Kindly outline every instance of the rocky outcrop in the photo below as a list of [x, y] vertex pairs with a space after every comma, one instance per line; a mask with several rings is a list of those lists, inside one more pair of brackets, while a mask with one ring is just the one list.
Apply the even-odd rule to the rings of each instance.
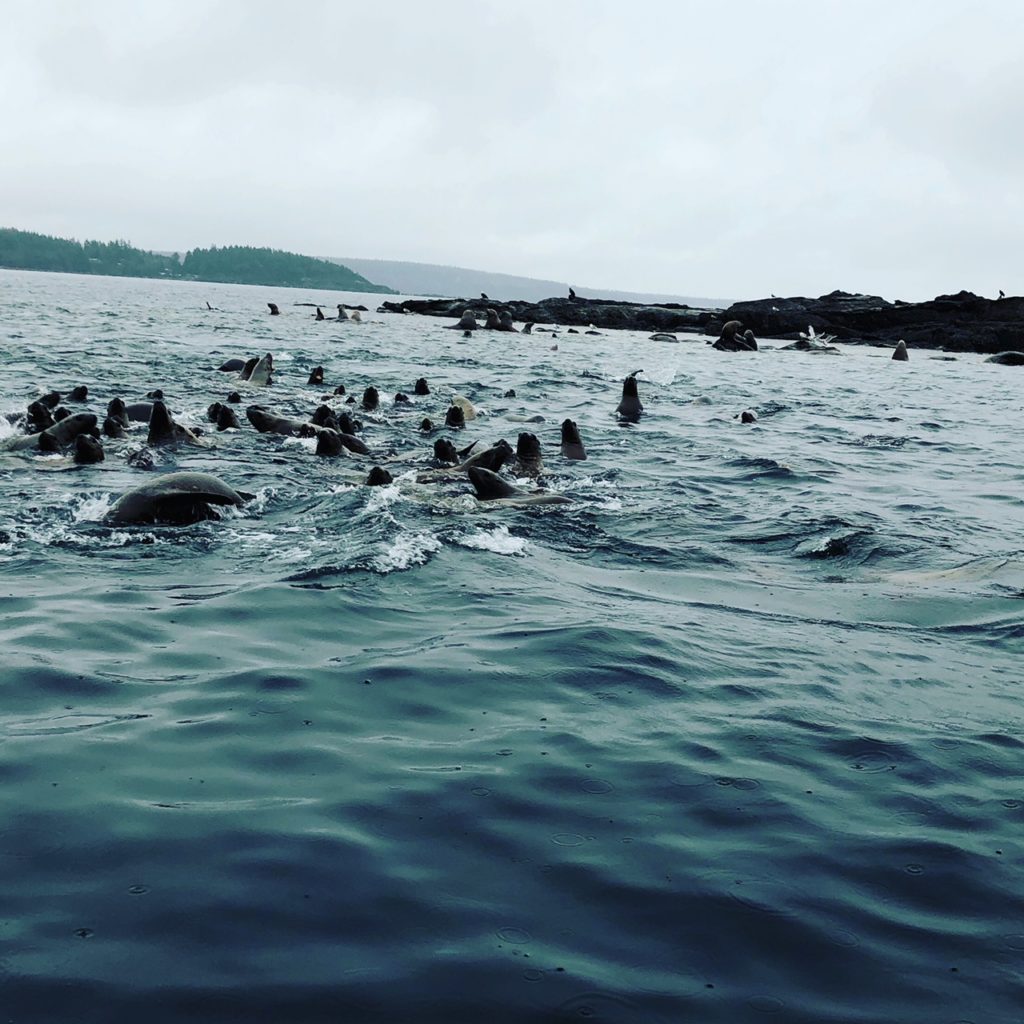
[[902, 338], [909, 348], [945, 349], [949, 351], [995, 353], [1024, 347], [1024, 298], [987, 299], [965, 291], [920, 303], [890, 302], [877, 296], [859, 295], [837, 291], [816, 299], [798, 297], [765, 299], [738, 303], [716, 315], [719, 326], [730, 320], [739, 320], [759, 338], [797, 339], [811, 325], [818, 334], [832, 335], [838, 341], [894, 346]]
[[720, 311], [714, 310], [701, 310], [678, 304], [644, 305], [607, 300], [550, 298], [538, 303], [518, 301], [502, 302], [460, 299], [408, 299], [400, 302], [386, 301], [379, 309], [384, 312], [411, 313], [459, 319], [468, 308], [483, 319], [487, 308], [493, 308], [500, 314], [507, 312], [516, 322], [582, 327], [652, 331], [703, 333], [706, 326]]
[[412, 299], [382, 304], [381, 312], [413, 313], [457, 319], [469, 308], [482, 316], [489, 306], [519, 322], [580, 327], [591, 325], [600, 328], [706, 335], [718, 339], [725, 324], [737, 320], [760, 340], [797, 341], [811, 326], [820, 335], [830, 335], [839, 341], [893, 347], [901, 339], [913, 348], [994, 354], [1009, 351], [1024, 351], [1024, 298], [987, 299], [965, 291], [919, 303], [891, 302], [880, 297], [836, 291], [818, 298], [790, 297], [739, 302], [726, 309], [703, 310], [677, 304], [643, 305], [605, 300], [552, 298], [537, 303], [447, 299]]

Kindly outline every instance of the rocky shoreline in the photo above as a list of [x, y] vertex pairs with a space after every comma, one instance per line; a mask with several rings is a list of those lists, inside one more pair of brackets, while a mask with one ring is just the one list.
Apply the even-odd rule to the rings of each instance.
[[891, 302], [880, 297], [836, 291], [818, 298], [790, 297], [737, 302], [727, 309], [699, 309], [677, 304], [645, 305], [607, 300], [553, 297], [537, 303], [483, 299], [409, 299], [399, 302], [384, 302], [381, 312], [410, 313], [458, 319], [467, 308], [476, 312], [482, 321], [486, 308], [509, 312], [515, 321], [564, 327], [620, 329], [717, 337], [724, 323], [738, 320], [760, 340], [797, 341], [810, 326], [819, 335], [832, 335], [837, 341], [892, 347], [902, 338], [912, 348], [991, 354], [1024, 348], [1024, 297], [989, 299], [964, 291], [919, 303]]

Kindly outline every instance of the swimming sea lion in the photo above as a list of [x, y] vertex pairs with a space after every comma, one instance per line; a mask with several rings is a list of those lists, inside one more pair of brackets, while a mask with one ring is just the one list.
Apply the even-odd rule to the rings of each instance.
[[26, 429], [28, 433], [37, 433], [47, 429], [53, 425], [55, 421], [50, 408], [42, 402], [37, 400], [29, 404], [26, 414]]
[[316, 454], [329, 456], [346, 455], [350, 452], [366, 455], [370, 454], [370, 450], [362, 440], [350, 434], [324, 427], [325, 428], [316, 428], [317, 443]]
[[1017, 366], [1024, 365], [1024, 353], [1015, 351], [1007, 351], [989, 356], [983, 362], [1004, 365]]
[[409, 396], [402, 392], [397, 392], [393, 399], [394, 404], [412, 404]]
[[300, 436], [300, 430], [305, 426], [311, 426], [307, 421], [297, 420], [275, 414], [263, 406], [253, 405], [246, 408], [246, 416], [258, 432], [265, 433], [275, 433], [284, 436]]
[[433, 450], [435, 463], [439, 465], [455, 465], [458, 461], [458, 453], [452, 441], [446, 438], [440, 438], [434, 441]]
[[420, 428], [421, 432], [429, 432], [433, 430], [433, 426], [432, 422], [429, 418], [425, 418], [421, 421]]
[[269, 385], [272, 383], [273, 358], [272, 354], [267, 353], [254, 364], [247, 378], [251, 384], [262, 386]]
[[243, 370], [246, 364], [244, 360], [236, 357], [228, 359], [221, 364], [217, 369], [222, 372], [239, 372]]
[[346, 388], [344, 384], [340, 384], [336, 386], [333, 392], [334, 395], [346, 395]]
[[46, 452], [58, 451], [72, 443], [79, 434], [96, 431], [97, 417], [92, 413], [77, 413], [68, 416], [42, 431], [27, 435], [12, 436], [0, 441], [0, 450], [11, 451], [27, 451], [38, 450]]
[[346, 409], [335, 413], [341, 432], [354, 435], [362, 430], [362, 423], [351, 416]]
[[659, 332], [649, 336], [649, 340], [667, 342], [678, 342], [678, 338], [675, 334], [664, 332]]
[[240, 429], [240, 423], [235, 412], [227, 405], [221, 405], [216, 420], [216, 427], [218, 431], [223, 431], [227, 429]]
[[521, 432], [518, 436], [516, 452], [516, 471], [517, 475], [537, 477], [542, 471], [543, 467], [540, 443], [535, 434], [528, 432]]
[[905, 341], [901, 339], [894, 350], [891, 358], [896, 361], [908, 361], [909, 358]]
[[226, 401], [230, 403], [237, 404], [241, 402], [241, 397], [240, 393], [236, 391], [232, 391], [226, 396]]
[[638, 394], [637, 380], [635, 375], [631, 375], [625, 378], [623, 384], [621, 401], [617, 407], [616, 412], [620, 420], [630, 422], [637, 422], [644, 410]]
[[280, 315], [280, 311], [276, 303], [271, 302], [267, 303], [270, 311], [270, 315]]
[[748, 409], [743, 411], [740, 415], [741, 423], [748, 424], [757, 422], [758, 417], [756, 412]]
[[515, 389], [507, 389], [503, 394], [502, 398], [513, 398], [517, 397]]
[[80, 434], [75, 438], [74, 447], [74, 463], [79, 464], [93, 464], [104, 461], [105, 455], [101, 443], [88, 434]]
[[123, 494], [107, 514], [104, 521], [112, 525], [150, 524], [187, 525], [217, 516], [212, 506], [240, 506], [246, 500], [244, 496], [211, 474], [192, 472], [173, 472], [158, 477]]
[[431, 393], [427, 382], [425, 378], [421, 377], [416, 380], [413, 390], [417, 396], [423, 396], [428, 395]]
[[492, 471], [475, 466], [468, 469], [469, 478], [473, 485], [476, 497], [481, 501], [511, 507], [523, 507], [546, 504], [569, 504], [572, 500], [562, 495], [543, 492], [529, 493], [516, 488]]
[[333, 410], [325, 404], [321, 404], [314, 412], [310, 418], [310, 422], [321, 426], [326, 425], [332, 420], [336, 423], [337, 421]]
[[147, 444], [152, 445], [186, 442], [198, 443], [196, 433], [181, 425], [176, 423], [162, 400], [155, 400], [152, 405], [147, 438]]
[[527, 334], [531, 334], [534, 326], [534, 322], [527, 322], [522, 329], [522, 333]]
[[350, 318], [345, 308], [342, 304], [338, 304], [337, 307], [338, 311], [338, 315], [337, 320], [342, 321], [349, 320]]
[[587, 460], [587, 455], [580, 437], [576, 422], [566, 418], [561, 425], [561, 455], [565, 458], [572, 460]]
[[379, 486], [393, 483], [393, 478], [388, 471], [379, 466], [373, 466], [370, 471], [365, 482], [367, 486]]
[[107, 417], [119, 422], [123, 427], [127, 427], [130, 421], [126, 409], [124, 401], [120, 397], [116, 397], [108, 402], [106, 413]]
[[349, 318], [352, 322], [361, 323], [361, 312], [357, 309], [351, 312]]
[[720, 351], [757, 351], [757, 344], [751, 331], [744, 331], [742, 323], [736, 320], [726, 322], [723, 326], [719, 339], [715, 341], [713, 347]]
[[462, 410], [465, 422], [475, 419], [477, 415], [475, 408], [469, 400], [460, 394], [454, 393], [451, 398], [451, 404], [457, 406]]
[[464, 331], [472, 331], [478, 329], [479, 325], [474, 314], [471, 310], [467, 309], [463, 313], [461, 317], [457, 323], [453, 325], [445, 325], [445, 329], [455, 329]]
[[311, 371], [307, 383], [311, 385], [322, 385], [324, 378], [324, 370], [322, 366], [316, 366]]
[[240, 380], [248, 380], [253, 370], [259, 361], [259, 357], [251, 357], [245, 361], [239, 373]]
[[82, 402], [87, 400], [88, 394], [88, 388], [84, 385], [80, 385], [73, 388], [67, 397], [69, 401], [76, 402]]
[[450, 405], [446, 412], [445, 421], [445, 426], [455, 429], [461, 429], [465, 427], [465, 416], [462, 408], [456, 405]]
[[379, 393], [375, 387], [369, 386], [364, 391], [362, 399], [362, 407], [368, 411], [373, 411], [377, 409], [379, 405]]
[[323, 321], [325, 318], [321, 309], [318, 305], [316, 308], [315, 319], [318, 321]]
[[505, 310], [499, 316], [498, 329], [502, 331], [519, 333], [514, 326], [512, 315], [509, 311]]
[[102, 427], [102, 433], [109, 438], [116, 439], [122, 438], [126, 436], [123, 424], [118, 420], [108, 415], [104, 420]]
[[71, 415], [70, 410], [63, 406], [60, 406], [53, 411], [53, 418], [54, 422], [58, 422], [66, 418]]
[[40, 402], [51, 410], [57, 407], [61, 400], [60, 392], [52, 391], [41, 396], [38, 400]]

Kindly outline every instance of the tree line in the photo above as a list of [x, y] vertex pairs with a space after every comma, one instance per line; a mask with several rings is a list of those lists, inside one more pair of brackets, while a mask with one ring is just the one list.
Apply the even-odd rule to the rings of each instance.
[[179, 254], [163, 255], [135, 248], [125, 240], [102, 242], [91, 240], [83, 242], [9, 228], [0, 228], [0, 268], [103, 275], [187, 280], [384, 293], [393, 293], [393, 289], [373, 283], [346, 267], [332, 262], [275, 249], [241, 246], [199, 248], [188, 251], [182, 259]]

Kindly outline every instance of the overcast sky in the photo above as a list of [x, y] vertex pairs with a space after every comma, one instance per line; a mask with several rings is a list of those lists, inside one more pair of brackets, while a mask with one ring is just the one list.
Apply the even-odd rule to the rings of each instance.
[[912, 300], [961, 289], [1024, 294], [1024, 4], [1018, 0], [699, 0], [469, 0], [465, 2], [180, 0], [168, 3], [0, 1], [1, 225], [78, 238], [124, 238], [145, 249], [180, 250], [213, 244], [267, 245], [319, 256], [357, 256], [447, 264], [611, 288], [733, 298], [822, 293], [838, 288]]

